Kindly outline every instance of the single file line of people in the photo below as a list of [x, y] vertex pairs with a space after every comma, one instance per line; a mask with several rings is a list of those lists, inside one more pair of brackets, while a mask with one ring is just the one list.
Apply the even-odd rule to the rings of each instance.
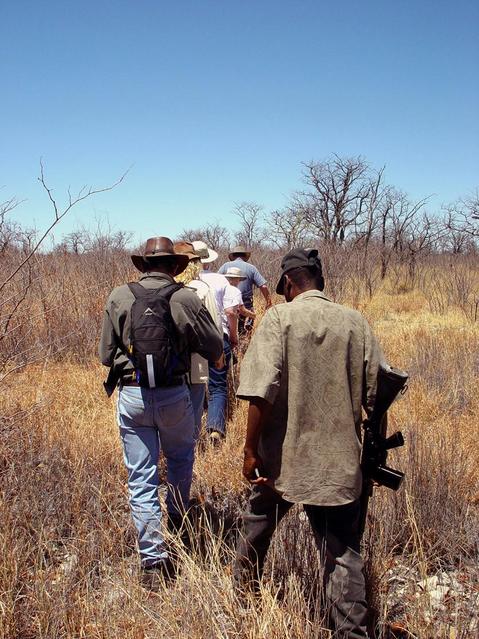
[[[365, 585], [360, 547], [361, 443], [360, 434], [363, 412], [371, 413], [377, 391], [378, 372], [385, 359], [370, 326], [361, 313], [332, 302], [324, 293], [322, 266], [317, 249], [295, 248], [284, 256], [276, 292], [287, 300], [268, 309], [253, 336], [242, 363], [238, 397], [249, 402], [244, 449], [243, 475], [253, 488], [242, 520], [233, 572], [234, 586], [240, 598], [248, 591], [259, 591], [265, 559], [276, 526], [294, 504], [302, 504], [312, 527], [322, 566], [329, 627], [337, 638], [367, 638]], [[207, 419], [208, 432], [224, 436], [226, 423], [226, 377], [232, 348], [238, 343], [237, 318], [243, 299], [229, 282], [241, 285], [248, 277], [239, 265], [228, 266], [223, 275], [212, 270], [218, 254], [201, 241], [174, 245], [167, 237], [149, 238], [142, 254], [131, 257], [141, 274], [138, 284], [146, 290], [140, 294], [137, 286], [123, 285], [113, 290], [106, 305], [99, 351], [102, 362], [111, 369], [106, 386], [108, 392], [119, 382], [117, 413], [128, 476], [130, 508], [137, 531], [143, 586], [152, 589], [155, 579], [163, 582], [174, 577], [176, 567], [164, 537], [158, 493], [158, 456], [163, 450], [167, 466], [168, 492], [166, 503], [169, 529], [181, 540], [188, 511], [192, 471], [199, 420], [195, 413], [190, 389], [199, 382], [205, 391], [206, 375], [193, 377], [194, 353], [204, 359], [197, 371], [208, 369], [210, 404]], [[169, 327], [164, 340], [150, 346], [145, 336]], [[162, 385], [151, 386], [150, 371]], [[165, 355], [164, 342], [170, 345]]]

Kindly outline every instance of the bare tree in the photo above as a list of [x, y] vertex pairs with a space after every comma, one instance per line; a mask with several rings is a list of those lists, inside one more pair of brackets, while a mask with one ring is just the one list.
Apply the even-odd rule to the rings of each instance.
[[[126, 172], [113, 185], [98, 188], [84, 186], [74, 197], [68, 189], [67, 203], [61, 208], [53, 194], [53, 190], [46, 184], [43, 165], [41, 161], [39, 181], [46, 192], [53, 210], [53, 217], [47, 229], [38, 236], [33, 232], [20, 232], [17, 236], [17, 243], [21, 242], [21, 246], [9, 261], [7, 275], [0, 280], [0, 382], [8, 375], [29, 363], [41, 359], [45, 351], [43, 347], [39, 351], [38, 346], [27, 349], [23, 348], [25, 336], [21, 329], [31, 332], [31, 328], [25, 328], [25, 321], [18, 318], [20, 309], [28, 296], [33, 282], [34, 260], [38, 259], [38, 251], [52, 231], [75, 205], [98, 193], [109, 191], [122, 182], [126, 175]], [[0, 217], [0, 232], [4, 238], [6, 223], [6, 213], [12, 210], [15, 200], [9, 200], [2, 208], [3, 213]]]
[[266, 233], [263, 224], [263, 207], [253, 202], [245, 201], [235, 205], [234, 212], [235, 216], [240, 220], [240, 227], [235, 235], [235, 239], [238, 244], [242, 244], [253, 249], [259, 247], [266, 237]]
[[444, 225], [449, 232], [448, 238], [450, 244], [449, 248], [454, 253], [460, 253], [468, 249], [476, 243], [479, 238], [479, 193], [477, 190], [475, 194], [469, 197], [460, 199], [455, 202], [444, 207], [445, 215]]
[[7, 277], [3, 282], [0, 282], [0, 293], [8, 282], [12, 280], [15, 276], [33, 256], [37, 251], [56, 225], [63, 219], [72, 208], [93, 195], [111, 190], [120, 184], [128, 173], [126, 171], [116, 182], [109, 186], [99, 188], [83, 186], [75, 197], [68, 188], [68, 198], [67, 203], [62, 209], [58, 204], [56, 200], [53, 196], [53, 190], [46, 185], [44, 174], [44, 169], [42, 161], [40, 163], [40, 175], [38, 179], [47, 194], [54, 211], [54, 216], [49, 226], [39, 238], [26, 256], [14, 270]]
[[304, 164], [303, 178], [310, 188], [295, 195], [294, 202], [298, 210], [302, 212], [307, 222], [315, 229], [318, 236], [326, 242], [342, 243], [345, 239], [349, 230], [355, 226], [365, 213], [364, 208], [371, 189], [369, 167], [362, 157], [344, 158], [335, 155], [322, 162], [310, 162]]
[[409, 275], [411, 279], [411, 285], [414, 281], [415, 272], [418, 262], [418, 257], [429, 254], [436, 249], [439, 242], [444, 232], [439, 219], [423, 211], [422, 215], [414, 217], [411, 223], [407, 237], [405, 238], [406, 254]]
[[206, 243], [211, 248], [215, 250], [227, 249], [230, 239], [230, 233], [228, 229], [221, 225], [217, 220], [197, 229], [184, 229], [180, 234], [179, 239], [191, 242], [196, 240], [200, 240]]
[[[406, 194], [392, 187], [386, 187], [379, 209], [379, 239], [380, 245], [381, 279], [384, 279], [392, 259], [395, 258], [401, 265], [411, 259], [415, 262], [419, 253], [423, 252], [430, 248], [430, 242], [439, 240], [437, 234], [432, 232], [434, 227], [438, 231], [437, 221], [428, 216], [420, 215], [429, 198], [425, 198], [417, 201], [411, 201]], [[421, 232], [421, 239], [414, 234]], [[410, 268], [414, 270], [414, 264]]]
[[77, 229], [63, 237], [63, 239], [61, 243], [57, 245], [57, 251], [63, 251], [77, 255], [81, 254], [86, 250], [87, 240], [86, 234], [84, 229]]
[[9, 218], [9, 214], [21, 203], [14, 198], [12, 198], [0, 203], [0, 256], [6, 253], [10, 249], [17, 245], [21, 239], [22, 232], [19, 224], [13, 221]]
[[292, 206], [288, 206], [283, 209], [273, 211], [266, 217], [266, 228], [268, 240], [279, 248], [289, 249], [306, 244], [311, 238], [310, 226], [307, 221], [302, 211]]

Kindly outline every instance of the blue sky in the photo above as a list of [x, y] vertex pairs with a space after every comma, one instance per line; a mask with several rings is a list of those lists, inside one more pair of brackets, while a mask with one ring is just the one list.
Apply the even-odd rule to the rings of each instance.
[[402, 0], [324, 2], [319, 0], [196, 0], [165, 2], [158, 0], [33, 1], [4, 0], [0, 4], [1, 87], [0, 112], [0, 200], [13, 196], [25, 200], [15, 215], [26, 224], [44, 228], [52, 212], [37, 180], [40, 156], [44, 161], [48, 181], [61, 202], [68, 188], [112, 183], [127, 167], [132, 167], [123, 184], [72, 211], [57, 231], [57, 236], [107, 215], [113, 228], [133, 231], [139, 240], [155, 234], [174, 235], [181, 229], [216, 219], [233, 227], [233, 203], [249, 199], [264, 205], [267, 210], [282, 206], [290, 192], [301, 185], [301, 161], [324, 158], [330, 154], [363, 155], [377, 168], [386, 165], [387, 181], [419, 198], [434, 193], [433, 207], [471, 192], [479, 185], [479, 5], [478, 1]]

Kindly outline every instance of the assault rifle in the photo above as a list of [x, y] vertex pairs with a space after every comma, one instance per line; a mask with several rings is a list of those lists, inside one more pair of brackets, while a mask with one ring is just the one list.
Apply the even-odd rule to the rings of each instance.
[[404, 439], [402, 433], [398, 431], [387, 437], [387, 411], [399, 393], [404, 394], [407, 389], [408, 374], [402, 370], [385, 365], [381, 365], [378, 372], [376, 399], [372, 410], [369, 416], [363, 423], [364, 432], [361, 461], [361, 466], [363, 477], [363, 486], [360, 501], [361, 505], [360, 514], [360, 531], [362, 536], [365, 526], [369, 500], [372, 495], [374, 485], [384, 486], [395, 491], [399, 489], [404, 477], [404, 473], [386, 466], [387, 451], [404, 445]]

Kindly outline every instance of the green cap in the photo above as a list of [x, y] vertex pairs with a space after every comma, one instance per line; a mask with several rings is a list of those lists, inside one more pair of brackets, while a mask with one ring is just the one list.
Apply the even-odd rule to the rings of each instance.
[[318, 250], [313, 248], [294, 248], [284, 256], [281, 263], [281, 276], [276, 288], [276, 293], [283, 295], [284, 293], [284, 282], [283, 277], [287, 272], [297, 268], [304, 267], [317, 270], [321, 276], [322, 274], [322, 267], [318, 252]]

